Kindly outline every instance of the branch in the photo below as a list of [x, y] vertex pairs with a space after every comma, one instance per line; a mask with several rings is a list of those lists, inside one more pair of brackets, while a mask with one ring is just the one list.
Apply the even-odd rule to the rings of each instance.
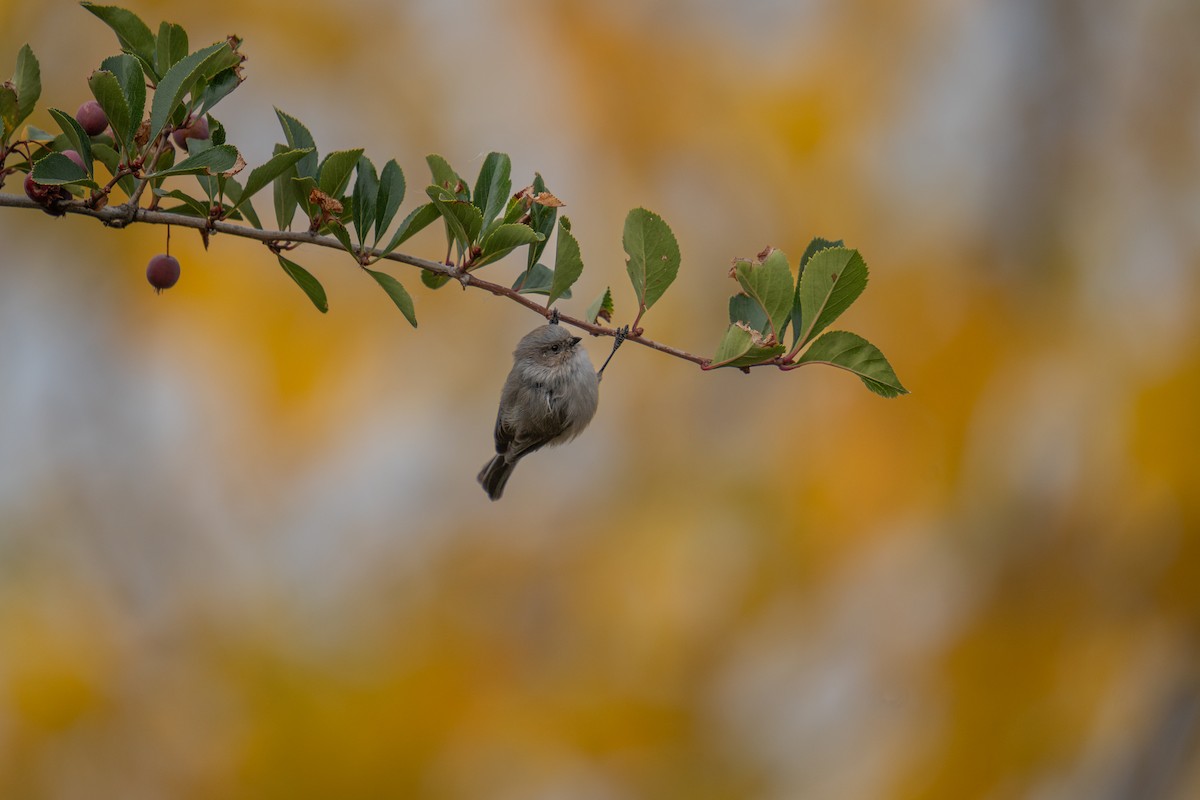
[[[285, 242], [316, 245], [342, 251], [346, 249], [335, 238], [306, 231], [276, 231], [262, 230], [224, 221], [217, 221], [136, 207], [132, 214], [128, 203], [96, 209], [79, 202], [63, 204], [60, 211], [96, 218], [106, 225], [121, 227], [138, 222], [150, 224], [169, 225], [232, 235], [271, 244]], [[552, 311], [509, 287], [482, 279], [458, 267], [401, 253], [384, 254], [378, 249], [364, 247], [364, 252], [373, 258], [384, 258], [455, 279], [464, 286], [481, 289], [497, 296], [503, 296], [548, 319]], [[703, 368], [710, 363], [708, 359], [639, 335], [630, 334], [625, 340], [694, 363]], [[617, 336], [618, 329], [593, 323], [560, 313], [559, 321], [598, 336]], [[44, 210], [42, 206], [28, 198], [17, 195], [0, 194], [0, 207]], [[783, 366], [770, 362], [756, 366]]]

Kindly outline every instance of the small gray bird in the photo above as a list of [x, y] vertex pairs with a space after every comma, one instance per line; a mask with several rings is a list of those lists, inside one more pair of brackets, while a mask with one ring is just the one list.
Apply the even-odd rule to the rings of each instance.
[[521, 339], [514, 353], [514, 363], [502, 390], [494, 434], [496, 454], [481, 470], [477, 478], [492, 501], [498, 500], [517, 462], [525, 456], [545, 446], [565, 443], [576, 437], [589, 424], [598, 407], [599, 378], [585, 349], [578, 346], [582, 339], [556, 323], [556, 321], [535, 329]]

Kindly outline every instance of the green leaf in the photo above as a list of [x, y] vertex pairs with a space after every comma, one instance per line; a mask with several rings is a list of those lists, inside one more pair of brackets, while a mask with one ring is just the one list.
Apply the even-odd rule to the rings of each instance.
[[405, 179], [401, 170], [395, 159], [391, 159], [386, 164], [381, 174], [375, 213], [375, 232], [374, 243], [377, 244], [393, 220], [404, 197], [406, 189]]
[[768, 248], [754, 261], [740, 259], [734, 262], [732, 273], [747, 295], [762, 307], [767, 316], [771, 332], [777, 341], [782, 340], [792, 307], [794, 288], [786, 255], [778, 249]]
[[750, 366], [770, 359], [783, 353], [785, 346], [771, 343], [771, 339], [766, 339], [757, 331], [740, 322], [730, 325], [708, 367], [741, 367]]
[[[167, 147], [159, 155], [157, 160], [152, 167], [152, 172], [160, 172], [168, 170], [175, 164], [176, 158], [176, 153], [174, 148]], [[165, 178], [150, 178], [151, 188], [156, 190], [160, 188]]]
[[450, 166], [444, 158], [435, 154], [431, 154], [425, 157], [432, 174], [432, 184], [446, 190], [458, 200], [470, 200], [470, 191], [465, 182]]
[[484, 227], [489, 225], [505, 207], [511, 193], [511, 161], [508, 155], [491, 151], [485, 159], [476, 182], [473, 203], [481, 210]]
[[112, 73], [120, 86], [129, 112], [129, 135], [128, 146], [131, 153], [136, 149], [135, 136], [140, 125], [145, 108], [146, 90], [144, 73], [138, 61], [132, 56], [124, 54], [107, 58], [101, 64], [100, 69]]
[[315, 179], [309, 175], [304, 177], [294, 177], [292, 181], [295, 198], [303, 211], [310, 221], [319, 215], [319, 209], [310, 199], [313, 190], [317, 188]]
[[812, 257], [805, 266], [798, 292], [803, 325], [797, 337], [795, 346], [800, 347], [814, 338], [853, 303], [865, 288], [868, 278], [867, 266], [858, 251], [839, 247], [823, 249]]
[[[512, 288], [520, 293], [525, 294], [549, 295], [553, 282], [554, 274], [552, 270], [543, 264], [537, 263], [533, 268], [521, 273], [513, 283]], [[563, 296], [569, 299], [570, 295], [569, 293]]]
[[638, 208], [630, 211], [626, 219], [623, 235], [623, 246], [627, 256], [627, 271], [642, 309], [649, 309], [663, 294], [675, 279], [681, 260], [679, 248], [671, 229], [658, 215], [643, 208]]
[[353, 218], [355, 228], [360, 245], [365, 242], [374, 223], [379, 189], [379, 181], [376, 169], [371, 161], [366, 156], [360, 156], [357, 162], [356, 179], [353, 195]]
[[231, 145], [221, 145], [209, 148], [189, 156], [179, 163], [163, 171], [155, 173], [149, 177], [160, 178], [179, 175], [196, 174], [214, 175], [227, 172], [236, 166], [239, 156], [238, 151]]
[[201, 200], [194, 198], [180, 190], [165, 191], [159, 190], [155, 190], [155, 195], [162, 197], [169, 197], [181, 202], [186, 212], [181, 211], [177, 213], [187, 213], [192, 216], [203, 218], [207, 217], [209, 213], [209, 207], [207, 203]]
[[444, 274], [431, 272], [427, 270], [422, 270], [421, 275], [422, 283], [431, 289], [437, 289], [443, 286], [451, 280], [450, 276]]
[[19, 100], [15, 89], [7, 85], [0, 85], [0, 141], [8, 141], [19, 125]]
[[125, 52], [135, 56], [146, 68], [148, 77], [157, 78], [158, 74], [154, 72], [156, 53], [155, 38], [148, 26], [135, 14], [125, 9], [113, 6], [101, 6], [87, 1], [80, 4], [108, 25], [117, 36], [120, 46]]
[[[202, 92], [199, 102], [196, 107], [198, 111], [209, 111], [222, 99], [227, 96], [239, 86], [243, 80], [237, 65], [220, 70], [208, 80], [207, 85]], [[231, 51], [232, 55], [240, 60], [240, 56]]]
[[240, 56], [233, 55], [232, 48], [227, 40], [194, 52], [181, 59], [166, 72], [158, 84], [151, 107], [150, 140], [154, 139], [172, 117], [186, 95], [200, 78], [215, 74], [216, 67], [227, 68], [229, 59], [240, 60]]
[[36, 163], [32, 171], [33, 180], [42, 185], [77, 185], [97, 188], [87, 172], [62, 153], [51, 153]]
[[81, 156], [85, 164], [89, 177], [93, 176], [92, 164], [93, 158], [90, 138], [75, 119], [74, 117], [58, 109], [52, 109], [48, 111], [58, 124], [76, 152]]
[[384, 254], [390, 254], [402, 243], [439, 218], [439, 210], [434, 203], [426, 203], [416, 208], [406, 216], [397, 228], [392, 238], [384, 249]]
[[417, 323], [413, 302], [411, 297], [400, 282], [392, 276], [383, 272], [365, 269], [386, 292], [411, 325], [416, 329]]
[[482, 216], [478, 209], [468, 201], [455, 199], [449, 190], [431, 185], [426, 190], [428, 195], [445, 221], [448, 239], [457, 244], [461, 253], [469, 250], [482, 226]]
[[324, 193], [336, 199], [341, 197], [345, 192], [354, 169], [363, 153], [363, 148], [332, 152], [325, 157], [317, 171], [318, 188]]
[[325, 290], [319, 281], [311, 274], [301, 266], [280, 255], [278, 261], [285, 272], [305, 293], [320, 312], [325, 313], [329, 310]]
[[88, 82], [93, 95], [107, 116], [116, 141], [127, 154], [133, 150], [133, 134], [137, 128], [131, 126], [131, 112], [120, 83], [112, 72], [97, 69], [90, 77]]
[[[276, 218], [279, 229], [284, 230], [289, 229], [298, 206], [294, 182], [297, 177], [296, 165], [285, 168], [273, 181], [273, 196]], [[273, 153], [274, 158], [290, 150], [284, 145], [276, 143]]]
[[770, 327], [770, 323], [766, 313], [760, 304], [745, 294], [739, 293], [730, 298], [729, 305], [729, 323], [743, 322], [751, 328], [765, 334]]
[[317, 178], [317, 143], [313, 142], [312, 135], [300, 120], [282, 112], [277, 107], [274, 112], [283, 128], [283, 136], [287, 138], [289, 147], [295, 150], [309, 149], [312, 151], [296, 165], [296, 174], [303, 178]]
[[886, 398], [892, 398], [909, 393], [898, 379], [890, 365], [879, 349], [860, 336], [846, 331], [831, 331], [817, 338], [796, 363], [821, 363], [847, 370], [857, 375], [870, 391]]
[[[105, 165], [111, 175], [115, 175], [119, 168], [120, 158], [119, 153], [107, 144], [97, 142], [92, 144], [92, 152], [94, 157]], [[131, 196], [135, 188], [135, 179], [129, 175], [125, 175], [119, 180], [117, 185], [127, 196]]]
[[580, 276], [583, 270], [583, 264], [579, 244], [570, 230], [570, 222], [565, 216], [560, 222], [556, 246], [556, 256], [553, 281], [547, 304], [551, 305], [560, 297], [565, 297], [567, 292]]
[[480, 254], [473, 262], [472, 269], [500, 260], [518, 247], [530, 244], [538, 240], [542, 236], [526, 225], [517, 223], [501, 225], [494, 229], [483, 243]]
[[250, 198], [292, 167], [302, 158], [311, 151], [307, 149], [279, 151], [268, 161], [252, 170], [249, 175], [244, 189], [234, 208], [248, 202]]
[[254, 227], [261, 230], [263, 226], [251, 201], [250, 196], [246, 194], [241, 183], [229, 176], [226, 180], [226, 194], [233, 205], [229, 210], [231, 218], [236, 218], [239, 211]]
[[606, 287], [606, 291], [590, 304], [585, 314], [586, 320], [592, 323], [596, 323], [601, 318], [607, 321], [611, 322], [614, 311], [614, 306], [610, 287]]
[[349, 232], [340, 222], [334, 221], [328, 224], [327, 228], [330, 234], [334, 236], [346, 251], [352, 255], [357, 263], [358, 259], [358, 251], [351, 240]]
[[12, 84], [16, 94], [17, 102], [17, 118], [13, 130], [32, 113], [41, 94], [40, 66], [29, 45], [25, 44], [18, 53], [15, 72], [12, 79]]
[[173, 66], [188, 55], [188, 37], [185, 29], [176, 24], [163, 21], [160, 25], [156, 43], [156, 55], [155, 66], [158, 74], [163, 75]]
[[[531, 199], [529, 208], [530, 218], [530, 226], [544, 237], [530, 247], [527, 260], [527, 268], [531, 268], [538, 261], [547, 245], [550, 234], [553, 232], [558, 210], [558, 206], [538, 204]], [[543, 178], [540, 173], [535, 173], [535, 178], [531, 187], [534, 197], [548, 191]]]
[[793, 334], [793, 348], [797, 345], [803, 322], [803, 314], [800, 299], [800, 283], [807, 265], [811, 258], [819, 252], [832, 247], [842, 247], [844, 244], [843, 240], [829, 240], [819, 237], [814, 237], [808, 245], [799, 262], [791, 318], [791, 323]]

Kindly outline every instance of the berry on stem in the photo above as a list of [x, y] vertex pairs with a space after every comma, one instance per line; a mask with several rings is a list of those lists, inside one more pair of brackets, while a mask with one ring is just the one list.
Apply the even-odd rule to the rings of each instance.
[[104, 132], [108, 124], [107, 116], [97, 101], [89, 100], [80, 106], [75, 115], [76, 120], [89, 136], [96, 136]]
[[172, 138], [177, 147], [187, 151], [187, 139], [205, 140], [209, 138], [210, 132], [208, 120], [206, 116], [200, 116], [191, 121], [187, 126], [176, 129], [172, 134]]
[[165, 254], [159, 254], [151, 257], [146, 270], [146, 276], [148, 281], [157, 293], [174, 286], [179, 279], [181, 270], [179, 261], [172, 256]]

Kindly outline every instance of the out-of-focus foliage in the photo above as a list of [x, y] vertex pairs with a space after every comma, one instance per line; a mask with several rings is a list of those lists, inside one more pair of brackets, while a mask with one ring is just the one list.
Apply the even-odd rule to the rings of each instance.
[[[618, 323], [638, 306], [630, 288], [611, 281], [626, 209], [642, 203], [670, 220], [686, 265], [645, 323], [658, 338], [703, 353], [722, 333], [693, 323], [726, 315], [730, 254], [749, 258], [768, 242], [795, 258], [814, 233], [851, 242], [870, 259], [871, 287], [844, 319], [886, 349], [912, 396], [884, 404], [838, 372], [706, 372], [630, 345], [606, 370], [600, 413], [580, 440], [527, 459], [501, 504], [489, 504], [472, 479], [486, 455], [508, 348], [533, 324], [528, 313], [474, 294], [409, 285], [425, 313], [415, 334], [343, 255], [307, 260], [347, 312], [317, 315], [257, 245], [174, 235], [184, 278], [155, 298], [141, 274], [163, 231], [112, 232], [27, 212], [0, 213], [0, 796], [423, 797], [1190, 798], [1200, 793], [1200, 455], [1196, 199], [1200, 190], [1199, 9], [1172, 2], [841, 3], [540, 2], [290, 5], [289, 11], [214, 0], [202, 12], [130, 1], [146, 19], [174, 18], [200, 43], [244, 36], [252, 78], [220, 108], [249, 164], [266, 163], [280, 134], [272, 102], [305, 120], [323, 149], [395, 154], [406, 175], [424, 175], [427, 152], [476, 175], [490, 151], [509, 152], [516, 173], [551, 175], [588, 265], [565, 306], [580, 313], [612, 283]], [[88, 98], [87, 76], [110, 48], [72, 5], [0, 4], [0, 55], [34, 44], [46, 96], [68, 109]], [[440, 226], [429, 226], [404, 247], [437, 259], [446, 249]]]

